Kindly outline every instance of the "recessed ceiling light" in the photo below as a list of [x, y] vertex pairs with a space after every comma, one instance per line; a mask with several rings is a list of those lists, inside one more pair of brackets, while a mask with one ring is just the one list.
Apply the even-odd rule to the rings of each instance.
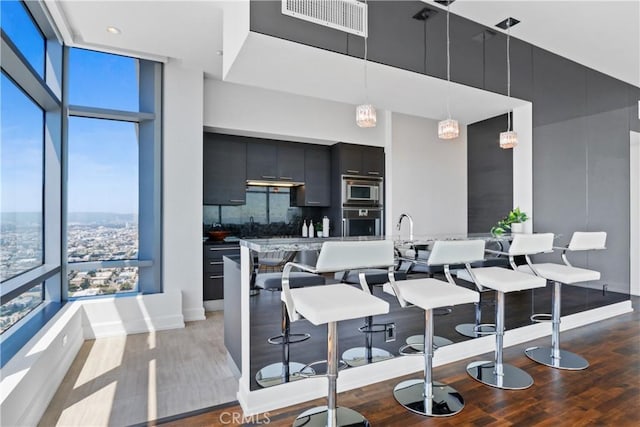
[[108, 26], [106, 29], [106, 31], [112, 34], [117, 34], [115, 35], [121, 34], [121, 30], [119, 28], [112, 26]]

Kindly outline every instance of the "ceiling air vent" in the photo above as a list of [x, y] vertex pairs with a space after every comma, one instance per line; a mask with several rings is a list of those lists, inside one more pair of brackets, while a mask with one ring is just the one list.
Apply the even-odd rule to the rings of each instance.
[[367, 37], [367, 5], [357, 0], [282, 0], [282, 13], [299, 19], [311, 22], [356, 35]]

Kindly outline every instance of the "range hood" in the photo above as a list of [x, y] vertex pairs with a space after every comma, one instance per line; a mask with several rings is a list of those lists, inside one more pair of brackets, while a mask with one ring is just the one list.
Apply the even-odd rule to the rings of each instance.
[[304, 182], [291, 181], [263, 180], [247, 180], [246, 182], [248, 186], [261, 186], [284, 187], [292, 187], [303, 186]]

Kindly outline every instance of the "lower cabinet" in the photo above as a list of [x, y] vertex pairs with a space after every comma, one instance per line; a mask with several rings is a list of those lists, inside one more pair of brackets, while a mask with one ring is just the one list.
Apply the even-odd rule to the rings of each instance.
[[224, 285], [223, 280], [224, 276], [223, 261], [222, 257], [230, 255], [239, 255], [239, 244], [209, 243], [205, 242], [203, 246], [203, 300], [219, 300], [224, 298]]

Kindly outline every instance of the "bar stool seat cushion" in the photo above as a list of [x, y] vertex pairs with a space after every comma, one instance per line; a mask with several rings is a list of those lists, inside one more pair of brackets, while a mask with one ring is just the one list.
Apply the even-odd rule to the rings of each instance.
[[[295, 310], [312, 323], [317, 325], [345, 320], [354, 319], [388, 313], [389, 305], [386, 301], [364, 292], [360, 289], [346, 284], [335, 284], [323, 286], [308, 287], [291, 290], [291, 296], [295, 306]], [[280, 295], [284, 302], [285, 295]]]
[[[322, 285], [326, 283], [325, 277], [316, 274], [304, 272], [290, 272], [290, 287], [293, 288]], [[261, 273], [256, 276], [255, 286], [262, 289], [269, 290], [282, 290], [282, 272], [274, 272], [272, 273]]]
[[[533, 264], [535, 268], [542, 277], [548, 280], [555, 281], [566, 284], [571, 284], [575, 283], [600, 280], [600, 272], [586, 269], [569, 266], [563, 264], [547, 263], [541, 263], [539, 264]], [[531, 274], [534, 274], [528, 265], [521, 265], [518, 269], [523, 272]]]
[[[546, 279], [529, 274], [505, 268], [497, 267], [488, 267], [484, 268], [476, 268], [472, 269], [479, 285], [501, 292], [511, 292], [542, 287], [546, 287]], [[466, 270], [460, 270], [457, 274], [462, 280], [473, 281]]]
[[[346, 283], [359, 284], [359, 278], [358, 276], [360, 271], [365, 273], [366, 280], [369, 285], [381, 285], [388, 282], [388, 271], [384, 269], [365, 269], [367, 270], [354, 271], [350, 271], [344, 280]], [[396, 281], [405, 280], [406, 278], [406, 273], [401, 271], [394, 272], [394, 277]]]
[[[435, 279], [428, 278], [422, 279], [397, 281], [396, 284], [402, 298], [408, 302], [425, 310], [448, 306], [478, 302], [479, 300], [479, 293], [475, 291]], [[393, 293], [391, 286], [385, 286], [385, 291]]]

